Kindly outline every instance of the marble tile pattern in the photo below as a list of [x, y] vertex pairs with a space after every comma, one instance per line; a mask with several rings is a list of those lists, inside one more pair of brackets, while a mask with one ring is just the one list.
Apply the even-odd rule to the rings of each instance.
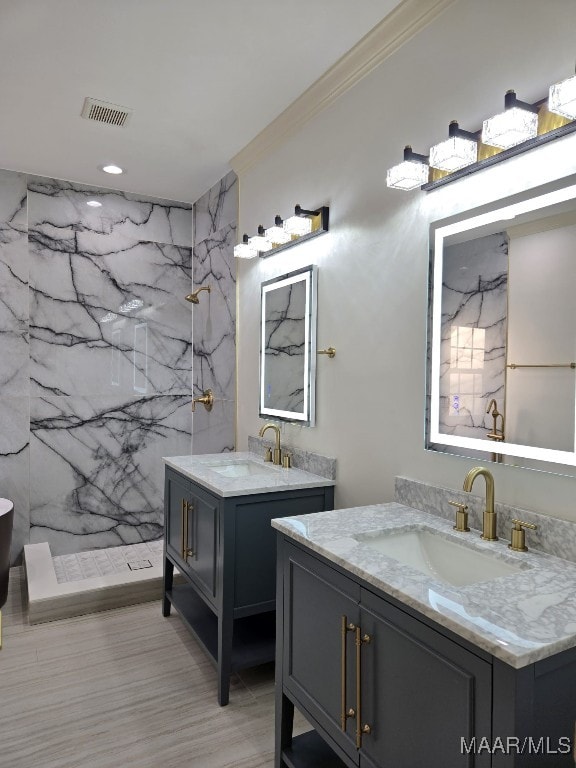
[[2, 362], [0, 368], [0, 495], [13, 500], [15, 509], [11, 561], [15, 562], [21, 553], [23, 544], [28, 540], [29, 522], [29, 497], [28, 493], [29, 473], [29, 319], [27, 237], [27, 198], [26, 175], [0, 170], [0, 358]]
[[194, 204], [193, 290], [205, 286], [210, 287], [210, 292], [199, 293], [199, 305], [190, 305], [193, 319], [193, 394], [197, 397], [210, 388], [216, 399], [212, 412], [207, 412], [202, 405], [198, 406], [193, 416], [193, 438], [192, 451], [196, 454], [233, 451], [235, 444], [236, 317], [236, 262], [233, 256], [233, 249], [236, 242], [236, 225], [238, 202], [238, 184], [236, 176], [232, 171]]
[[[512, 519], [519, 519], [537, 525], [537, 530], [526, 530], [526, 541], [529, 549], [553, 555], [559, 558], [576, 563], [576, 524], [495, 501], [495, 509], [497, 516], [497, 534], [504, 541], [510, 541], [510, 531], [513, 526]], [[402, 477], [395, 477], [395, 499], [400, 503], [453, 522], [455, 514], [455, 508], [448, 504], [450, 499], [468, 505], [470, 526], [478, 530], [482, 529], [482, 518], [485, 505], [484, 481], [480, 478], [476, 480], [473, 489], [475, 493], [467, 493], [460, 489], [444, 488]]]
[[[162, 534], [162, 454], [189, 452], [191, 444], [192, 328], [189, 305], [184, 298], [192, 287], [192, 206], [59, 181], [1, 171], [0, 176], [0, 267], [2, 271], [0, 339], [4, 360], [0, 374], [0, 480], [5, 479], [2, 493], [15, 501], [14, 563], [26, 542], [49, 541], [55, 555], [156, 539]], [[102, 203], [100, 207], [88, 207], [89, 200]]]
[[[271, 524], [282, 533], [359, 577], [380, 592], [393, 597], [515, 668], [519, 668], [576, 646], [576, 564], [539, 552], [516, 553], [508, 549], [505, 542], [483, 542], [477, 533], [457, 534], [452, 529], [452, 522], [395, 502], [277, 519]], [[519, 572], [467, 586], [455, 587], [426, 575], [369, 547], [366, 538], [384, 531], [389, 533], [419, 529], [430, 530], [444, 538], [518, 567]]]
[[307, 297], [306, 282], [300, 281], [288, 285], [270, 289], [263, 294], [265, 323], [263, 344], [264, 348], [264, 400], [260, 404], [261, 413], [264, 409], [295, 412], [293, 413], [304, 414], [306, 330], [306, 303]]
[[262, 457], [249, 452], [237, 452], [226, 455], [218, 454], [207, 454], [200, 456], [177, 456], [164, 458], [164, 463], [218, 496], [226, 497], [294, 490], [306, 488], [331, 486], [335, 484], [333, 480], [299, 469], [292, 468], [286, 469], [264, 461]]
[[197, 245], [228, 226], [235, 226], [238, 218], [238, 179], [234, 171], [231, 171], [194, 203], [193, 215], [194, 244]]
[[487, 405], [493, 397], [497, 400], [499, 412], [504, 412], [508, 266], [508, 239], [504, 232], [444, 248], [443, 266], [441, 371], [440, 376], [440, 427], [442, 432], [483, 439], [493, 426], [492, 418], [486, 414]]
[[[337, 461], [336, 459], [300, 449], [282, 443], [284, 452], [290, 453], [292, 457], [292, 466], [323, 477], [336, 481], [336, 469]], [[263, 457], [265, 452], [266, 447], [274, 448], [274, 441], [264, 438], [248, 436], [248, 447], [249, 451]]]

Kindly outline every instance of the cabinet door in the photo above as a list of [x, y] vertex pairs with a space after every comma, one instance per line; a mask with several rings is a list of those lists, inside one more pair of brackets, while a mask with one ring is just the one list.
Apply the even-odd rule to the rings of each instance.
[[190, 483], [174, 473], [167, 470], [165, 488], [165, 540], [167, 552], [178, 561], [178, 567], [183, 568], [185, 563], [183, 546], [184, 542], [183, 536], [185, 523], [186, 505], [189, 498]]
[[469, 745], [474, 735], [478, 743], [482, 737], [491, 738], [491, 665], [403, 611], [363, 589], [360, 622], [362, 633], [369, 635], [369, 642], [361, 645], [361, 726], [368, 725], [370, 732], [362, 734], [361, 754], [370, 758], [360, 764], [409, 768], [431, 766], [446, 768], [478, 768], [491, 765], [491, 758], [487, 752], [476, 755], [466, 753], [463, 740]]
[[186, 506], [185, 537], [185, 554], [186, 572], [208, 597], [215, 599], [217, 590], [218, 538], [218, 515], [219, 503], [217, 499], [196, 486], [192, 485]]
[[346, 631], [346, 625], [357, 625], [359, 616], [359, 586], [351, 580], [291, 545], [286, 545], [286, 554], [283, 565], [284, 605], [283, 621], [284, 625], [283, 650], [284, 685], [319, 730], [324, 732], [343, 753], [357, 763], [358, 755], [354, 740], [355, 726], [352, 718], [344, 718], [344, 732], [342, 728], [342, 715], [355, 705], [354, 631]]

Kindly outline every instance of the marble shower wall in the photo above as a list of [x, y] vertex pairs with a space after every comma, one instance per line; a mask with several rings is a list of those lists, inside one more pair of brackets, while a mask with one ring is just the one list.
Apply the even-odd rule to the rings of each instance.
[[[184, 300], [192, 285], [191, 206], [8, 172], [0, 172], [0, 267], [2, 271], [0, 395], [0, 494], [15, 500], [14, 561], [25, 543], [47, 541], [54, 555], [155, 539], [162, 535], [163, 457], [191, 452], [191, 415], [192, 330], [190, 304]], [[103, 203], [98, 208], [85, 205], [90, 199]]]
[[492, 417], [485, 413], [490, 399], [496, 398], [499, 412], [505, 413], [505, 394], [508, 267], [508, 238], [506, 233], [498, 233], [445, 248], [443, 266], [441, 373], [440, 378], [440, 425], [443, 432], [467, 437], [484, 438], [493, 424]]
[[199, 293], [199, 305], [193, 305], [193, 344], [194, 348], [193, 387], [194, 396], [201, 395], [206, 388], [214, 391], [215, 403], [210, 413], [202, 405], [198, 405], [193, 416], [193, 434], [192, 453], [197, 454], [233, 451], [235, 446], [236, 348], [235, 339], [236, 317], [236, 268], [233, 251], [236, 240], [238, 201], [238, 182], [235, 172], [230, 172], [194, 204], [194, 238], [193, 281], [195, 290], [202, 286], [209, 286], [212, 291]]

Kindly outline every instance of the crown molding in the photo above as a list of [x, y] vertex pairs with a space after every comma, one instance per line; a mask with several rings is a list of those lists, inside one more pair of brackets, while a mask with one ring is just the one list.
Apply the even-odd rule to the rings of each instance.
[[252, 166], [264, 155], [272, 150], [316, 115], [326, 108], [428, 25], [432, 22], [457, 0], [404, 0], [400, 4], [300, 96], [230, 160], [230, 165], [239, 176]]

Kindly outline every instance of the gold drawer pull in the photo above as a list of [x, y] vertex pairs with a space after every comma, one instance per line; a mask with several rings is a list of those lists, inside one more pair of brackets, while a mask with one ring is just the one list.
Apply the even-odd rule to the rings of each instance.
[[361, 727], [361, 708], [362, 704], [361, 677], [361, 650], [363, 644], [369, 644], [371, 641], [371, 636], [368, 634], [361, 635], [361, 627], [355, 627], [356, 639], [355, 643], [356, 647], [356, 711], [357, 715], [356, 722], [356, 747], [361, 749], [362, 743], [362, 733], [369, 734], [371, 730], [370, 726], [366, 724]]
[[183, 497], [181, 505], [181, 556], [182, 560], [186, 560], [187, 536], [187, 516], [186, 501]]
[[347, 660], [346, 656], [347, 644], [347, 633], [357, 631], [356, 625], [351, 622], [349, 623], [346, 616], [342, 614], [341, 619], [341, 730], [346, 732], [346, 727], [347, 719], [356, 717], [356, 711], [352, 708], [346, 709], [347, 687]]

